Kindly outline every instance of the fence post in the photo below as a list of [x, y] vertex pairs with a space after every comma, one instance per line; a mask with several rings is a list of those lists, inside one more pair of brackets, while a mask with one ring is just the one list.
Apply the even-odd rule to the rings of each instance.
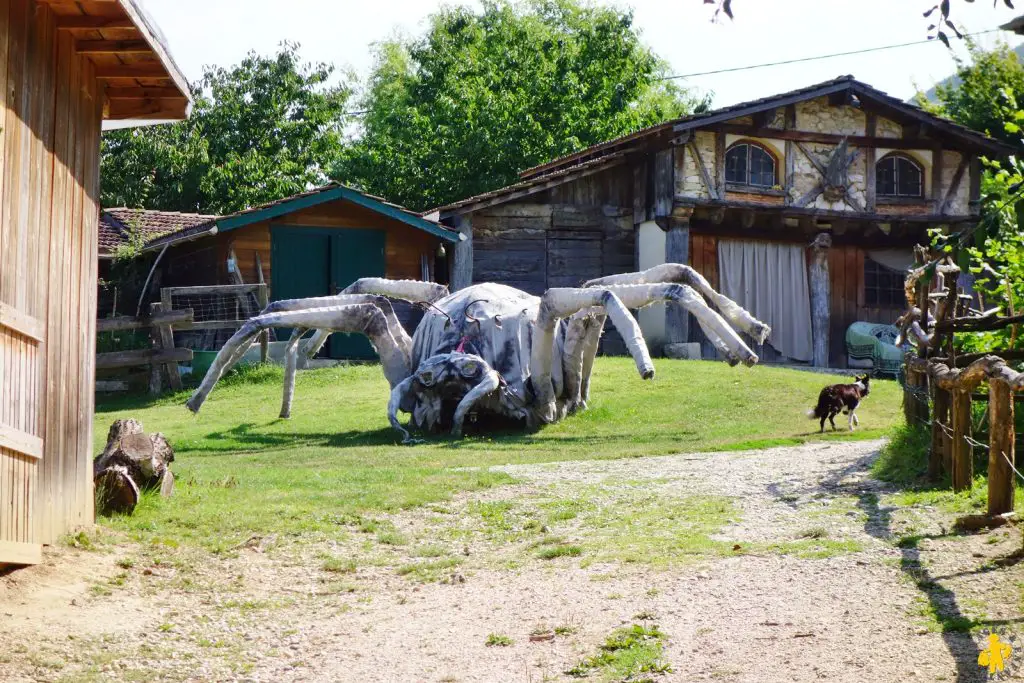
[[[259, 337], [260, 343], [260, 353], [261, 363], [267, 363], [269, 358], [269, 348], [270, 330], [266, 329], [261, 332]], [[268, 289], [266, 283], [261, 283], [256, 293], [260, 309], [260, 311], [264, 310], [268, 304]], [[262, 278], [262, 272], [260, 277]]]
[[951, 472], [951, 464], [950, 439], [943, 426], [949, 428], [950, 400], [950, 392], [940, 387], [937, 382], [933, 382], [933, 412], [931, 430], [931, 442], [928, 469], [928, 478], [934, 481], [940, 480], [944, 472]]
[[989, 383], [989, 426], [990, 436], [988, 474], [988, 515], [997, 515], [1010, 512], [1014, 509], [1014, 475], [1011, 465], [1014, 461], [1014, 440], [1015, 436], [1013, 391], [1009, 383], [1003, 377], [991, 377]]
[[[167, 324], [153, 324], [151, 328], [151, 335], [155, 342], [156, 347], [165, 350], [170, 350], [174, 348], [174, 341], [172, 327], [168, 322]], [[167, 373], [169, 385], [172, 390], [179, 391], [184, 387], [178, 369], [177, 362], [171, 362], [163, 365]], [[151, 314], [163, 312], [171, 309], [165, 309], [162, 303], [151, 303]]]
[[964, 438], [972, 435], [971, 410], [971, 400], [970, 389], [953, 388], [951, 409], [952, 435], [951, 453], [952, 457], [952, 485], [954, 491], [962, 491], [970, 488], [973, 477], [973, 456], [972, 445]]

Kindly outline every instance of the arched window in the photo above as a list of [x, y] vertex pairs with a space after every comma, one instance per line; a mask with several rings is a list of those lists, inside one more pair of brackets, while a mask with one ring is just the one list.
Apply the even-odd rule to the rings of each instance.
[[923, 197], [924, 188], [923, 183], [923, 171], [922, 166], [908, 156], [901, 154], [888, 154], [876, 163], [876, 192], [878, 196], [919, 198]]
[[727, 151], [725, 156], [726, 170], [726, 182], [759, 187], [773, 187], [776, 183], [776, 159], [769, 151], [759, 144], [752, 142], [740, 142], [732, 145]]

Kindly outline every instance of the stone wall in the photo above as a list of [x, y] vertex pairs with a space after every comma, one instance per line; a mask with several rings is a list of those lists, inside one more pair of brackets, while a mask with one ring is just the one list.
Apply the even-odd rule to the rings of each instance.
[[[961, 179], [960, 183], [947, 208], [946, 213], [954, 215], [964, 215], [969, 213], [970, 170], [966, 169]], [[945, 198], [945, 192], [951, 185], [954, 176], [962, 158], [960, 153], [952, 151], [944, 151], [942, 155], [942, 185], [943, 191], [940, 198]]]
[[827, 97], [821, 97], [796, 104], [796, 128], [800, 130], [841, 135], [856, 135], [861, 136], [865, 134], [866, 117], [864, 113], [857, 109], [847, 106], [838, 107], [829, 105]]
[[[704, 185], [700, 170], [689, 145], [676, 148], [676, 157], [675, 190], [676, 194], [692, 197], [707, 198], [709, 194]], [[693, 141], [699, 150], [713, 183], [716, 176], [715, 163], [715, 152], [716, 136], [714, 132], [697, 131], [693, 137]]]

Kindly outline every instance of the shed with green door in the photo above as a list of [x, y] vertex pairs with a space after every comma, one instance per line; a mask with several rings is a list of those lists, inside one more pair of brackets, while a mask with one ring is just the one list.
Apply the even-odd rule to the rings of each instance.
[[[451, 246], [461, 239], [457, 232], [399, 206], [340, 184], [332, 184], [223, 217], [123, 208], [103, 210], [100, 220], [100, 269], [104, 271], [104, 261], [111, 264], [120, 244], [130, 243], [132, 233], [142, 245], [136, 274], [151, 275], [144, 291], [109, 291], [101, 291], [100, 315], [133, 314], [137, 301], [160, 301], [160, 288], [215, 285], [267, 283], [271, 300], [331, 295], [360, 278], [372, 276], [433, 281], [448, 284]], [[360, 336], [335, 334], [322, 354], [335, 359], [373, 357], [372, 347]], [[422, 313], [415, 307], [397, 305], [396, 312], [411, 332]], [[123, 290], [131, 290], [131, 282], [118, 282]]]

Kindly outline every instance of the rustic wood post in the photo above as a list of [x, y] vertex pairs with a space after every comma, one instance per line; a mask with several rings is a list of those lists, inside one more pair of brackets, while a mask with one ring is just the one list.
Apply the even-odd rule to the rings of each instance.
[[[259, 338], [261, 363], [267, 363], [269, 359], [269, 352], [270, 330], [266, 329], [261, 332]], [[267, 306], [269, 301], [268, 289], [266, 283], [261, 283], [256, 293], [260, 311], [264, 310]]]
[[[1012, 388], [1005, 373], [989, 379], [989, 429], [990, 433], [988, 475], [988, 515], [995, 515], [1011, 512], [1014, 508], [1014, 474], [1011, 465], [1014, 461], [1014, 405]], [[1000, 369], [1011, 376], [1015, 374], [1003, 365]]]
[[[170, 323], [162, 324], [153, 323], [151, 327], [151, 336], [154, 348], [165, 351], [174, 349], [173, 331]], [[176, 391], [182, 390], [183, 386], [179, 372], [177, 362], [168, 362], [163, 365], [168, 377], [169, 386]], [[159, 394], [161, 389], [160, 376], [160, 366], [155, 363], [151, 366], [156, 370], [151, 372], [150, 393]], [[151, 303], [151, 315], [164, 312], [163, 304], [159, 303]]]
[[828, 262], [828, 251], [832, 244], [831, 235], [823, 232], [818, 234], [814, 241], [810, 244], [811, 256], [809, 267], [809, 285], [813, 347], [812, 354], [812, 362], [815, 367], [827, 367], [829, 362], [830, 294], [830, 278]]
[[953, 389], [951, 410], [952, 424], [952, 442], [951, 446], [952, 460], [952, 485], [954, 491], [962, 491], [970, 488], [973, 477], [973, 455], [972, 446], [965, 437], [970, 437], [972, 433], [971, 412], [971, 389], [960, 386]]
[[469, 286], [473, 281], [473, 246], [471, 221], [469, 215], [462, 215], [451, 218], [452, 227], [466, 238], [455, 243], [452, 249], [452, 254], [450, 284], [450, 290], [454, 292]]
[[[689, 260], [690, 234], [690, 220], [692, 213], [692, 209], [677, 208], [669, 220], [669, 229], [666, 236], [666, 262], [688, 264]], [[666, 335], [668, 343], [685, 343], [689, 341], [689, 314], [685, 308], [676, 303], [669, 303], [666, 307]]]
[[951, 441], [943, 426], [949, 428], [950, 403], [951, 399], [950, 392], [940, 387], [937, 383], [933, 383], [933, 418], [931, 428], [931, 440], [928, 469], [928, 476], [930, 480], [936, 481], [942, 478], [944, 472], [951, 472]]

